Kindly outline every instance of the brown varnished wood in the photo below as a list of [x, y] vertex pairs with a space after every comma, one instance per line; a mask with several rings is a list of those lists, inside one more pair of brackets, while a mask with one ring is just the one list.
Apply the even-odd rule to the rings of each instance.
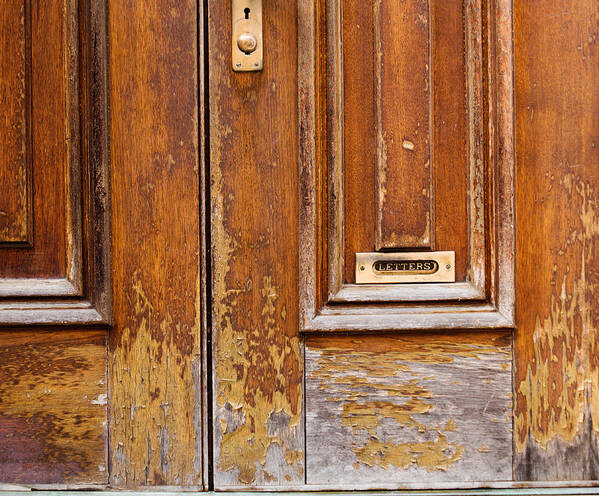
[[403, 488], [406, 483], [437, 483], [453, 481], [458, 486], [471, 481], [499, 481], [511, 478], [511, 336], [507, 333], [487, 334], [366, 336], [309, 336], [306, 343], [306, 395], [307, 489], [314, 485], [330, 489], [365, 488]]
[[[374, 204], [362, 203], [368, 194], [372, 200], [376, 201], [376, 138], [374, 62], [371, 55], [375, 45], [374, 34], [374, 8], [372, 4], [358, 1], [346, 1], [343, 5], [343, 42], [360, 49], [344, 50], [344, 111], [346, 117], [344, 127], [345, 201], [345, 222], [348, 227], [344, 240], [344, 256], [346, 260], [351, 260], [355, 253], [367, 251], [375, 247], [373, 226], [377, 225], [377, 209]], [[344, 281], [355, 282], [355, 263], [344, 263]]]
[[599, 322], [597, 285], [599, 180], [597, 176], [599, 121], [599, 54], [596, 41], [599, 12], [597, 2], [579, 1], [515, 2], [515, 28], [518, 175], [517, 179], [518, 263], [517, 268], [518, 328], [515, 341], [514, 412], [515, 461], [514, 478], [518, 480], [550, 480], [597, 479], [599, 450], [597, 431], [599, 423], [599, 363], [597, 327]]
[[466, 281], [467, 268], [470, 264], [467, 256], [469, 233], [469, 223], [467, 219], [469, 175], [468, 171], [467, 106], [465, 101], [466, 81], [464, 74], [466, 67], [465, 48], [463, 40], [466, 27], [464, 23], [465, 17], [463, 10], [455, 7], [458, 2], [431, 1], [431, 31], [432, 47], [431, 52], [432, 107], [432, 141], [433, 153], [431, 163], [433, 181], [434, 241], [435, 250], [456, 251], [456, 281]]
[[[432, 67], [428, 89], [431, 108], [423, 115], [429, 115], [431, 131], [426, 148], [432, 148], [428, 172], [421, 170], [423, 180], [429, 177], [430, 203], [430, 244], [434, 249], [456, 251], [456, 280], [465, 281], [468, 262], [468, 202], [469, 172], [466, 88], [466, 64], [464, 34], [464, 8], [457, 2], [432, 2], [430, 6], [430, 58], [425, 61]], [[382, 106], [375, 97], [375, 72], [376, 60], [374, 7], [370, 4], [347, 0], [343, 2], [344, 135], [344, 165], [345, 183], [344, 280], [351, 284], [355, 279], [354, 256], [356, 252], [374, 251], [377, 246], [375, 226], [380, 215], [377, 197], [377, 147], [375, 110], [390, 108], [390, 123], [399, 122], [397, 114], [403, 106], [396, 103]], [[415, 152], [404, 148], [402, 138], [397, 151], [412, 157]], [[388, 197], [392, 201], [400, 201], [405, 193], [396, 192]], [[401, 177], [409, 182], [413, 176], [412, 171]], [[419, 56], [428, 57], [428, 53], [418, 52]], [[393, 170], [398, 161], [391, 160]], [[416, 52], [410, 49], [409, 57]]]
[[201, 301], [199, 191], [201, 169], [198, 147], [198, 55], [197, 2], [191, 1], [137, 3], [118, 0], [111, 2], [108, 22], [110, 37], [111, 163], [113, 204], [114, 322], [109, 341], [110, 411], [110, 484], [118, 489], [161, 485], [202, 488], [202, 410]]
[[[27, 0], [26, 9], [31, 9], [31, 71], [29, 76], [32, 99], [31, 106], [31, 142], [33, 201], [32, 249], [12, 248], [2, 250], [2, 263], [0, 267], [0, 276], [8, 278], [20, 277], [66, 278], [69, 265], [67, 250], [67, 231], [73, 229], [68, 223], [66, 214], [69, 207], [67, 184], [71, 183], [71, 173], [69, 155], [71, 146], [78, 147], [78, 138], [74, 135], [72, 141], [67, 138], [67, 129], [71, 128], [69, 110], [72, 100], [77, 101], [77, 94], [72, 94], [66, 86], [68, 79], [66, 75], [71, 72], [76, 78], [79, 68], [70, 66], [71, 60], [66, 55], [68, 51], [78, 52], [76, 33], [74, 38], [67, 31], [73, 16], [77, 16], [74, 3], [52, 0], [38, 4], [33, 9], [31, 2]], [[19, 97], [12, 93], [11, 98]]]
[[[27, 124], [32, 136], [26, 154], [32, 158], [33, 227], [30, 231], [30, 245], [1, 249], [0, 266], [0, 325], [106, 323], [110, 321], [109, 198], [107, 143], [106, 4], [102, 2], [50, 1], [33, 5], [27, 0], [25, 10], [27, 23], [31, 22], [31, 32], [27, 42], [31, 47], [31, 67], [27, 72], [26, 87], [30, 93], [31, 115]], [[9, 192], [8, 185], [2, 184], [3, 189]]]
[[30, 177], [29, 106], [29, 90], [30, 48], [29, 43], [30, 35], [29, 8], [24, 0], [11, 2], [0, 12], [0, 24], [3, 34], [0, 44], [0, 72], [2, 76], [2, 83], [0, 87], [0, 108], [3, 118], [0, 122], [0, 182], [3, 186], [0, 202], [0, 243], [27, 243], [31, 241], [30, 222], [30, 200], [31, 186], [29, 182]]
[[[495, 328], [513, 325], [513, 130], [510, 8], [503, 0], [491, 3], [474, 0], [432, 8], [432, 60], [440, 63], [432, 68], [433, 95], [434, 131], [440, 137], [439, 162], [435, 162], [436, 142], [432, 149], [435, 190], [434, 200], [447, 224], [435, 224], [444, 248], [450, 250], [455, 237], [458, 266], [458, 285], [402, 286], [354, 285], [355, 250], [371, 251], [376, 247], [375, 232], [376, 139], [371, 132], [376, 120], [375, 112], [368, 110], [367, 100], [376, 109], [377, 100], [374, 55], [367, 49], [368, 43], [376, 44], [375, 13], [366, 3], [328, 0], [303, 11], [300, 26], [311, 22], [315, 27], [300, 39], [300, 108], [308, 107], [300, 114], [301, 144], [300, 168], [301, 310], [301, 326], [308, 331], [352, 330], [433, 328]], [[456, 97], [455, 88], [464, 90], [462, 99]], [[326, 14], [326, 24], [318, 21]], [[442, 307], [450, 301], [454, 307]]]
[[66, 331], [57, 329], [50, 331], [29, 330], [14, 332], [0, 331], [0, 482], [28, 485], [49, 484], [94, 484], [105, 485], [108, 481], [107, 446], [107, 388], [106, 365], [106, 331]]
[[239, 487], [276, 487], [302, 484], [304, 480], [303, 391], [303, 368], [302, 345], [297, 326], [298, 218], [297, 61], [297, 8], [310, 8], [310, 2], [281, 2], [277, 0], [263, 0], [263, 19], [265, 58], [264, 71], [255, 73], [232, 73], [230, 62], [231, 2], [209, 2], [210, 121], [212, 241], [212, 320], [214, 485], [216, 489]]
[[[375, 0], [374, 5], [374, 41], [376, 136], [376, 249], [419, 248], [430, 248], [432, 244], [432, 197], [430, 148], [431, 144], [431, 83], [430, 8], [428, 0], [409, 0], [402, 2], [386, 0]], [[348, 46], [344, 50], [359, 50], [361, 39], [356, 45]]]

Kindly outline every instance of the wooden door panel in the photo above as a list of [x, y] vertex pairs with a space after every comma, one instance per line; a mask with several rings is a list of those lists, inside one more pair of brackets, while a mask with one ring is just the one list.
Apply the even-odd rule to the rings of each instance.
[[[9, 207], [11, 220], [25, 226], [20, 239], [2, 239], [21, 243], [0, 244], [0, 324], [16, 325], [38, 323], [104, 323], [110, 320], [109, 212], [108, 161], [107, 156], [106, 33], [104, 8], [100, 2], [52, 1], [37, 3], [27, 1], [10, 3], [18, 8], [12, 17], [2, 17], [7, 28], [16, 22], [14, 29], [7, 29], [6, 43], [2, 48], [2, 59], [8, 64], [15, 57], [22, 62], [11, 67], [1, 100], [6, 123], [0, 139], [12, 141], [2, 148], [3, 193], [1, 201], [14, 203], [16, 197], [20, 205], [18, 211]], [[10, 217], [0, 214], [0, 219]]]
[[216, 488], [297, 486], [304, 483], [303, 369], [303, 348], [297, 325], [298, 176], [297, 161], [297, 22], [295, 2], [268, 0], [263, 5], [264, 46], [269, 48], [263, 72], [249, 73], [232, 73], [230, 60], [231, 40], [231, 2], [209, 2], [209, 81], [219, 82], [211, 86], [210, 108], [212, 302], [213, 410], [214, 482]]
[[31, 187], [30, 180], [29, 103], [30, 99], [29, 90], [30, 46], [29, 42], [30, 34], [29, 10], [25, 8], [25, 0], [12, 2], [3, 9], [0, 15], [0, 25], [4, 34], [3, 45], [0, 49], [0, 70], [3, 76], [0, 86], [0, 110], [4, 117], [0, 123], [0, 182], [3, 186], [3, 193], [0, 199], [0, 243], [27, 243], [31, 241], [30, 218], [31, 207], [30, 202]]
[[[300, 7], [300, 164], [301, 172], [300, 249], [301, 326], [305, 331], [481, 328], [504, 328], [513, 326], [514, 279], [512, 90], [511, 7], [508, 1], [485, 3], [474, 0], [449, 4], [408, 2], [371, 4], [346, 0], [327, 0]], [[456, 251], [458, 280], [451, 284], [355, 284], [355, 253], [425, 246]], [[399, 43], [391, 30], [395, 22], [406, 39]], [[405, 224], [399, 231], [391, 225], [400, 221]]]
[[198, 112], [203, 80], [198, 81], [198, 18], [203, 18], [194, 0], [149, 2], [113, 0], [109, 10], [110, 54], [111, 136], [112, 246], [114, 293], [114, 324], [110, 331], [108, 352], [110, 399], [110, 484], [116, 488], [138, 488], [148, 486], [175, 486], [202, 489], [204, 481], [203, 408], [204, 402], [202, 368], [206, 353], [202, 347], [203, 293], [200, 209], [202, 171], [199, 135], [203, 135], [202, 114]]
[[396, 488], [398, 482], [420, 488], [441, 482], [491, 481], [511, 479], [512, 438], [511, 429], [511, 339], [510, 333], [490, 334], [479, 334], [363, 337], [308, 337], [306, 344], [306, 449], [307, 484], [334, 487], [367, 487]]
[[63, 329], [48, 331], [37, 330], [22, 331], [0, 331], [0, 482], [26, 485], [69, 484], [103, 485], [108, 481], [107, 445], [108, 433], [107, 420], [106, 331], [67, 331]]
[[[364, 45], [361, 36], [355, 39], [344, 37], [344, 52], [359, 51], [362, 55], [360, 62], [364, 64], [370, 61], [365, 52], [374, 55], [376, 157], [375, 180], [376, 215], [375, 242], [376, 250], [404, 248], [431, 248], [431, 214], [432, 182], [430, 154], [431, 112], [430, 104], [431, 86], [430, 75], [431, 61], [429, 0], [411, 0], [404, 2], [381, 0], [372, 5], [362, 2], [362, 9], [374, 8], [374, 50]], [[347, 209], [361, 208], [360, 204], [346, 204]], [[354, 120], [359, 114], [346, 114], [348, 120]], [[354, 66], [348, 69], [362, 72], [361, 66]], [[369, 29], [369, 25], [362, 25], [361, 31]]]

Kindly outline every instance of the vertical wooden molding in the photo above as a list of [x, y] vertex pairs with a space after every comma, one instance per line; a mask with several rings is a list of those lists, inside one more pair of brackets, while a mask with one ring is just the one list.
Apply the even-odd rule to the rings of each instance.
[[334, 295], [343, 284], [344, 255], [343, 251], [345, 212], [343, 207], [344, 189], [344, 93], [343, 62], [343, 0], [328, 0], [324, 3], [326, 19], [326, 39], [324, 43], [327, 53], [327, 59], [326, 72], [328, 97], [325, 101], [326, 111], [327, 154], [326, 159], [330, 165], [325, 180], [327, 185], [324, 189], [327, 195], [328, 242], [327, 250], [328, 258], [329, 284], [327, 296]]
[[201, 348], [202, 306], [200, 262], [200, 174], [198, 139], [198, 92], [197, 1], [143, 3], [116, 0], [111, 2], [108, 22], [110, 38], [111, 154], [113, 208], [114, 324], [109, 341], [110, 407], [110, 482], [113, 487], [174, 486], [202, 489]]
[[[466, 71], [467, 106], [468, 112], [469, 183], [468, 209], [470, 233], [469, 238], [469, 254], [468, 279], [478, 288], [484, 291], [487, 259], [486, 260], [486, 221], [487, 203], [491, 197], [486, 193], [485, 154], [485, 97], [483, 84], [484, 72], [484, 47], [493, 50], [494, 42], [489, 36], [483, 46], [483, 23], [484, 11], [483, 0], [464, 0]], [[486, 18], [486, 30], [493, 29], [493, 24], [489, 24]], [[488, 127], [495, 127], [492, 123]]]

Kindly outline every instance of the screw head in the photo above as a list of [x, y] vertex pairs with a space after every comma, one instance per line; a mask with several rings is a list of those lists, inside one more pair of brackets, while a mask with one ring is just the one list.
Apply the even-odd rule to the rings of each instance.
[[247, 32], [242, 32], [237, 41], [237, 45], [239, 49], [247, 55], [251, 54], [256, 50], [258, 41], [253, 33]]

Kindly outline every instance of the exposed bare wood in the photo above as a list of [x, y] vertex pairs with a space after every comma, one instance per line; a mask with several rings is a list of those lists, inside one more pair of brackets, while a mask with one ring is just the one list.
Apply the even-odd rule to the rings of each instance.
[[110, 334], [109, 352], [111, 431], [110, 459], [111, 467], [110, 482], [113, 487], [124, 488], [171, 485], [192, 488], [202, 488], [202, 456], [201, 301], [199, 191], [201, 167], [198, 161], [197, 1], [135, 3], [118, 0], [111, 2], [108, 23], [110, 35], [111, 159], [113, 204], [114, 304], [114, 327]]
[[599, 478], [599, 384], [597, 259], [599, 244], [599, 180], [597, 176], [597, 137], [599, 133], [599, 54], [596, 40], [599, 21], [599, 5], [594, 1], [515, 2], [518, 177], [517, 181], [518, 235], [518, 330], [515, 343], [515, 427], [515, 457], [514, 478], [518, 480], [552, 480], [595, 479]]
[[426, 480], [428, 484], [447, 481], [503, 480], [511, 478], [511, 336], [507, 334], [462, 334], [449, 337], [440, 335], [381, 337], [311, 337], [307, 339], [306, 364], [307, 484], [325, 484], [332, 488], [346, 488], [356, 484], [387, 484], [392, 480], [399, 488], [405, 483]]
[[108, 467], [106, 455], [107, 425], [106, 333], [102, 331], [84, 332], [59, 330], [52, 332], [31, 331], [11, 332], [0, 332], [0, 481], [7, 483], [40, 484], [71, 483], [106, 484], [108, 477]]

